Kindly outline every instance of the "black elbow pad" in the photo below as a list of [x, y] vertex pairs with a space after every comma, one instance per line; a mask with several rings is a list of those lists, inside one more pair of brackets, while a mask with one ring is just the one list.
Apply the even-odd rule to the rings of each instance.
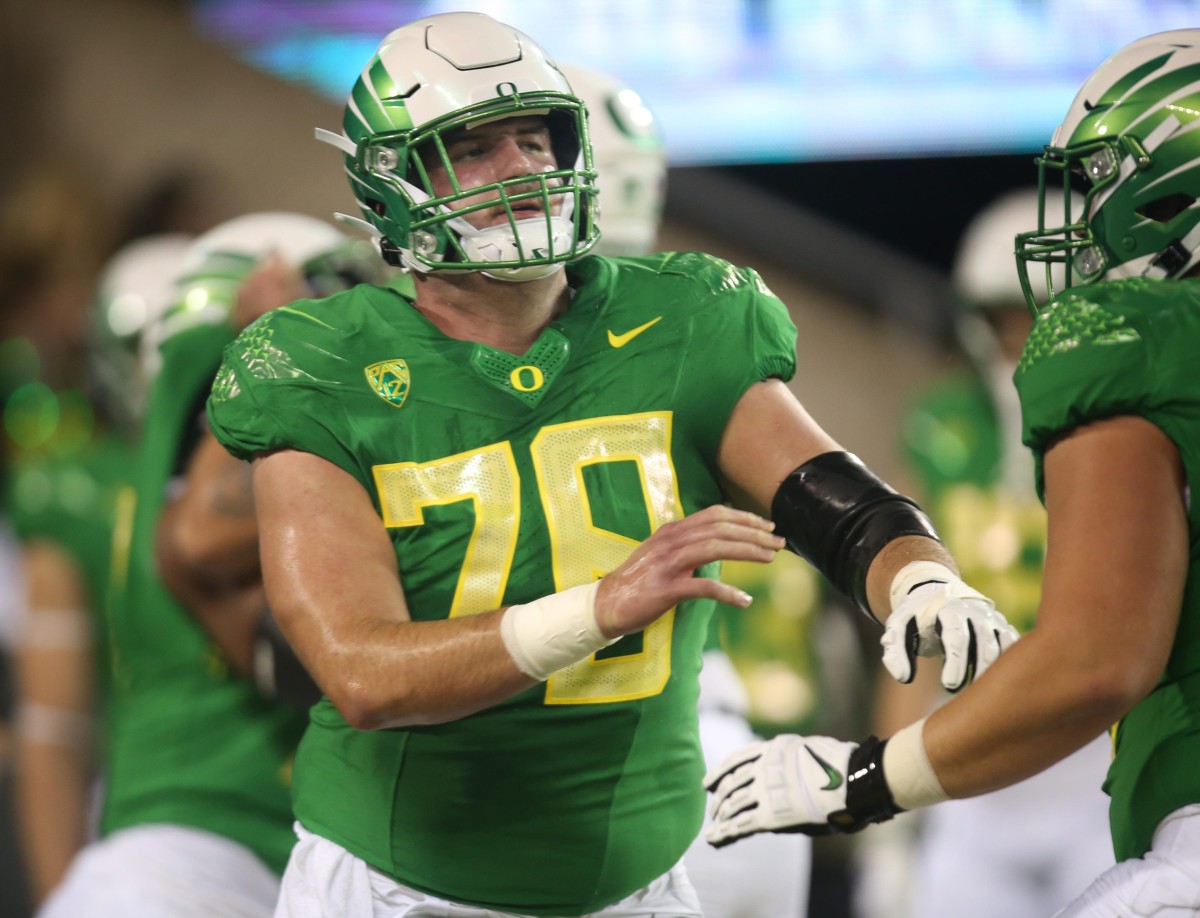
[[874, 475], [855, 455], [839, 451], [820, 454], [796, 469], [782, 482], [772, 502], [771, 512], [777, 533], [786, 539], [789, 549], [803, 557], [866, 613], [872, 615], [866, 596], [866, 576], [872, 560], [887, 543], [906, 534], [939, 539], [929, 519], [914, 501], [900, 494]]

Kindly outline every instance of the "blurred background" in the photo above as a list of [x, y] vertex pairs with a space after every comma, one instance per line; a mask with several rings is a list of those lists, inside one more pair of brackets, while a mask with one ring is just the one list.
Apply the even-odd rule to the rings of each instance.
[[[658, 119], [671, 164], [659, 248], [708, 251], [756, 268], [790, 308], [799, 333], [796, 393], [827, 430], [900, 489], [914, 485], [900, 452], [901, 429], [914, 395], [967, 363], [956, 328], [950, 272], [961, 233], [976, 213], [1004, 192], [1036, 182], [1033, 158], [1047, 142], [1083, 79], [1110, 53], [1137, 36], [1200, 22], [1200, 0], [501, 0], [453, 3], [364, 0], [0, 0], [0, 339], [25, 333], [16, 317], [36, 313], [44, 350], [55, 343], [57, 312], [87, 306], [100, 266], [128, 240], [157, 232], [199, 233], [240, 213], [281, 209], [323, 217], [356, 209], [334, 150], [313, 140], [313, 127], [340, 128], [342, 103], [361, 66], [389, 30], [420, 16], [453, 10], [484, 11], [529, 33], [558, 60], [609, 72], [637, 90]], [[864, 663], [825, 663], [824, 685], [803, 710], [791, 707], [786, 718], [851, 737], [869, 720], [869, 687], [855, 681]], [[813, 891], [832, 903], [812, 914], [838, 915], [845, 852], [834, 839], [815, 851]], [[856, 636], [844, 625], [819, 639], [857, 661]], [[0, 849], [0, 893], [16, 857]], [[77, 342], [63, 341], [61, 365], [70, 369]], [[0, 895], [0, 917], [23, 913], [10, 899]], [[0, 374], [9, 375], [14, 355], [0, 348]], [[5, 760], [4, 712], [0, 709], [0, 780]]]

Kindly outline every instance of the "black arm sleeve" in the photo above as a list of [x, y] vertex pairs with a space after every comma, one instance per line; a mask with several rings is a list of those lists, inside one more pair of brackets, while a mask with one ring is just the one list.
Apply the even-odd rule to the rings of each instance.
[[770, 507], [777, 533], [786, 538], [789, 549], [803, 557], [869, 615], [873, 616], [866, 598], [866, 575], [873, 558], [889, 541], [909, 534], [939, 539], [931, 523], [915, 502], [900, 494], [877, 477], [853, 454], [838, 451], [820, 454], [793, 471], [780, 486]]

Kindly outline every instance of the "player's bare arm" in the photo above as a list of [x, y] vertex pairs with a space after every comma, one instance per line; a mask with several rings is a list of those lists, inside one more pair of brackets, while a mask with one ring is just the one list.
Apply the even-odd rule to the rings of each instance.
[[[452, 721], [493, 705], [540, 681], [528, 672], [553, 659], [553, 649], [529, 644], [558, 614], [553, 607], [535, 619], [520, 612], [563, 596], [568, 591], [522, 606], [436, 621], [413, 621], [398, 573], [394, 548], [367, 493], [356, 480], [332, 463], [303, 452], [284, 450], [259, 457], [254, 465], [264, 578], [275, 618], [318, 684], [351, 725], [364, 730]], [[587, 603], [596, 645], [580, 650], [571, 662], [583, 658], [621, 635], [640, 631], [682, 600], [709, 596], [744, 607], [749, 598], [729, 586], [693, 576], [693, 569], [718, 559], [768, 561], [783, 543], [762, 518], [726, 507], [712, 507], [660, 528], [632, 553], [629, 559], [597, 584], [572, 589], [593, 592]], [[530, 621], [514, 629], [502, 627], [506, 617], [520, 615]], [[560, 636], [549, 632], [547, 647]]]
[[718, 461], [737, 504], [770, 515], [791, 548], [809, 561], [866, 612], [885, 624], [883, 661], [898, 681], [912, 681], [917, 656], [944, 656], [942, 684], [955, 692], [987, 669], [1017, 635], [988, 599], [962, 583], [952, 562], [928, 520], [914, 502], [893, 491], [823, 431], [781, 381], [772, 378], [750, 388], [738, 402], [723, 435]]
[[1115, 723], [1152, 689], [1164, 669], [1178, 620], [1188, 552], [1182, 467], [1176, 446], [1160, 429], [1143, 419], [1129, 416], [1092, 423], [1066, 436], [1046, 453], [1046, 505], [1051, 519], [1045, 580], [1035, 628], [997, 664], [994, 675], [929, 717], [924, 733], [930, 761], [948, 795], [969, 796], [1012, 784], [1066, 756]]
[[[1114, 724], [1154, 688], [1166, 664], [1179, 618], [1188, 554], [1183, 468], [1176, 446], [1159, 428], [1139, 417], [1124, 416], [1087, 424], [1065, 436], [1045, 454], [1046, 498], [1051, 521], [1045, 581], [1036, 626], [979, 681], [925, 720], [904, 729], [881, 745], [873, 736], [861, 745], [825, 737], [783, 737], [745, 749], [705, 778], [714, 795], [711, 843], [722, 845], [754, 832], [789, 827], [815, 835], [857, 830], [896, 813], [952, 798], [975, 796], [1017, 783], [1066, 757]], [[846, 781], [829, 782], [827, 767], [845, 776]], [[769, 772], [791, 776], [783, 782], [763, 780]]]

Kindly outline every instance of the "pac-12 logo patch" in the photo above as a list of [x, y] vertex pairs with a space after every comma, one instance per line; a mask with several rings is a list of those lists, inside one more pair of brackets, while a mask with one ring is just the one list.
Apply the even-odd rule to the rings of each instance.
[[376, 362], [364, 369], [365, 376], [373, 391], [382, 399], [397, 408], [402, 407], [410, 390], [411, 378], [407, 363], [403, 358]]

